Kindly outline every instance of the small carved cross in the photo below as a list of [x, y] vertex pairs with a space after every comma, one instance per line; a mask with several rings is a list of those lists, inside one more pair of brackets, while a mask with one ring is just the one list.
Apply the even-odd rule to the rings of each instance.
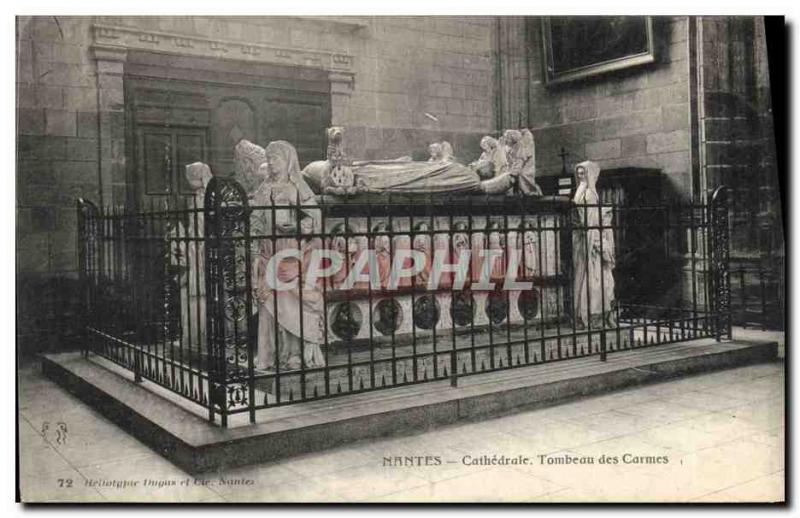
[[561, 150], [561, 151], [558, 156], [560, 156], [562, 160], [562, 175], [566, 176], [567, 174], [568, 176], [567, 165], [567, 158], [569, 154], [562, 145]]

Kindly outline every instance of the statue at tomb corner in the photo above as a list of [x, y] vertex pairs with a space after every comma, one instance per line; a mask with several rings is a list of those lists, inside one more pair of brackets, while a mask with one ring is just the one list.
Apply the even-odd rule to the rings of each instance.
[[542, 195], [542, 191], [535, 180], [535, 141], [532, 133], [528, 128], [523, 128], [520, 132], [521, 136], [514, 151], [514, 162], [511, 169], [512, 173], [517, 176], [517, 183], [519, 190], [522, 194], [540, 196]]
[[261, 185], [262, 180], [257, 173], [259, 167], [266, 162], [265, 149], [245, 139], [241, 139], [234, 148], [234, 165], [235, 171], [234, 178], [244, 189], [251, 199], [255, 191]]
[[344, 150], [344, 127], [335, 126], [326, 129], [326, 136], [328, 143], [326, 154], [326, 160], [312, 162], [303, 169], [302, 176], [315, 193], [322, 194], [345, 195], [355, 194], [362, 191], [363, 187], [353, 172], [353, 163], [348, 158]]
[[492, 178], [481, 182], [481, 190], [488, 194], [495, 194], [511, 192], [520, 193], [524, 195], [541, 196], [542, 192], [535, 180], [535, 144], [533, 135], [527, 128], [522, 130], [507, 129], [497, 144], [498, 153], [505, 153], [505, 160], [497, 160], [496, 162], [501, 164], [505, 161], [506, 166], [504, 170], [496, 171]]
[[[325, 366], [325, 360], [319, 345], [324, 342], [322, 284], [310, 288], [297, 282], [291, 289], [279, 290], [273, 289], [275, 279], [268, 279], [269, 250], [264, 246], [258, 256], [255, 270], [256, 280], [256, 297], [259, 310], [256, 367], [260, 369], [273, 369], [277, 366], [292, 370]], [[296, 150], [289, 142], [273, 141], [265, 149], [269, 174], [263, 189], [259, 189], [259, 205], [275, 204], [275, 222], [269, 222], [267, 236], [260, 240], [263, 244], [270, 243], [276, 254], [285, 249], [299, 250], [299, 257], [288, 257], [274, 265], [274, 275], [285, 284], [299, 279], [302, 271], [308, 271], [315, 247], [320, 245], [316, 239], [298, 239], [300, 235], [320, 232], [320, 216], [313, 193], [301, 175]]]
[[185, 176], [189, 185], [193, 192], [193, 197], [189, 200], [186, 215], [177, 230], [177, 235], [173, 232], [174, 241], [173, 260], [177, 262], [183, 277], [179, 285], [187, 287], [181, 291], [181, 313], [182, 345], [186, 347], [196, 346], [199, 350], [205, 347], [206, 321], [205, 251], [203, 239], [204, 230], [204, 202], [206, 188], [213, 175], [209, 166], [201, 162], [196, 162], [185, 166]]
[[600, 199], [596, 186], [601, 170], [596, 162], [587, 161], [576, 165], [575, 169], [576, 191], [574, 198], [573, 257], [574, 279], [575, 320], [576, 328], [583, 329], [588, 325], [598, 328], [604, 325], [613, 326], [617, 323], [613, 311], [615, 304], [614, 296], [615, 286], [613, 271], [615, 264], [615, 248], [613, 226], [613, 208], [600, 205]]

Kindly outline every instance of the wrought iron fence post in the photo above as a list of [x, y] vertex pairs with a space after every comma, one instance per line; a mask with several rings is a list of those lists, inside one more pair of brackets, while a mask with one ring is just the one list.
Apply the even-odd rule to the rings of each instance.
[[77, 227], [78, 279], [79, 299], [80, 301], [79, 306], [78, 337], [81, 342], [81, 351], [85, 358], [88, 355], [86, 342], [88, 335], [86, 329], [88, 321], [88, 300], [87, 267], [86, 262], [87, 256], [86, 249], [87, 245], [86, 238], [87, 233], [86, 228], [87, 221], [86, 214], [86, 205], [83, 199], [79, 198], [76, 201]]
[[570, 204], [561, 209], [558, 216], [561, 220], [559, 240], [561, 252], [560, 261], [560, 284], [563, 294], [563, 307], [560, 309], [571, 324], [571, 339], [574, 347], [576, 339], [575, 331], [574, 298], [574, 263], [573, 256], [574, 208], [571, 202]]
[[212, 422], [218, 412], [222, 426], [228, 426], [228, 416], [234, 407], [246, 406], [249, 411], [250, 422], [255, 422], [254, 357], [253, 342], [249, 323], [252, 311], [252, 291], [250, 269], [250, 214], [246, 195], [242, 187], [234, 180], [213, 177], [207, 186], [204, 203], [206, 279], [207, 292], [207, 367], [209, 390], [209, 418]]
[[208, 392], [209, 420], [214, 423], [218, 406], [223, 426], [227, 425], [225, 390], [224, 296], [221, 257], [221, 229], [220, 204], [217, 178], [212, 178], [207, 187], [204, 203], [204, 224], [206, 280], [207, 303], [206, 307], [207, 345], [206, 369], [208, 378]]
[[731, 293], [729, 268], [730, 254], [730, 237], [727, 188], [721, 185], [713, 193], [711, 199], [711, 262], [712, 272], [711, 279], [714, 332], [717, 341], [721, 341], [723, 337], [730, 339], [732, 335], [732, 322], [730, 297]]

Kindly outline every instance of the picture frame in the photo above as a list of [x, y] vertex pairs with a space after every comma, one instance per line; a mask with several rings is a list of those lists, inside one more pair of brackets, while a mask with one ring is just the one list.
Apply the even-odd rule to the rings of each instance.
[[544, 76], [547, 86], [556, 85], [655, 62], [656, 58], [653, 25], [653, 18], [649, 16], [581, 16], [577, 17], [543, 17], [541, 22], [544, 63]]

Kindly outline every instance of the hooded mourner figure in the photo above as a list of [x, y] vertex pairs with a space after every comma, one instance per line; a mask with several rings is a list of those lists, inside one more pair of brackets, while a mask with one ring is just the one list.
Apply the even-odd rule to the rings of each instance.
[[614, 298], [614, 237], [612, 225], [613, 213], [611, 207], [601, 207], [596, 184], [600, 174], [600, 167], [596, 162], [586, 161], [575, 166], [575, 176], [577, 186], [573, 201], [576, 206], [575, 216], [576, 224], [573, 235], [574, 292], [576, 327], [582, 329], [589, 323], [594, 327], [601, 327], [604, 323], [610, 326], [616, 324], [612, 310]]
[[273, 237], [261, 240], [254, 270], [256, 293], [259, 309], [258, 343], [256, 368], [275, 369], [276, 363], [283, 369], [292, 369], [321, 367], [326, 364], [319, 345], [323, 342], [323, 310], [322, 291], [316, 286], [309, 290], [299, 282], [300, 273], [308, 271], [313, 249], [320, 244], [314, 239], [300, 239], [299, 248], [303, 259], [285, 258], [276, 265], [274, 273], [283, 284], [298, 281], [294, 288], [286, 290], [274, 290], [275, 282], [267, 279], [267, 267], [271, 254], [289, 248], [298, 249], [298, 236], [320, 231], [318, 210], [309, 207], [316, 204], [313, 193], [301, 175], [296, 150], [286, 141], [274, 141], [267, 146], [266, 153], [269, 175], [258, 190], [258, 200], [254, 200], [254, 205], [275, 206], [273, 222], [271, 209], [263, 210], [264, 219], [254, 232]]
[[209, 166], [201, 162], [196, 162], [185, 166], [185, 177], [194, 195], [188, 201], [187, 213], [184, 220], [180, 223], [177, 235], [187, 239], [175, 239], [175, 249], [172, 256], [181, 268], [182, 272], [181, 286], [187, 286], [181, 293], [182, 344], [189, 347], [194, 346], [198, 347], [205, 342], [206, 326], [206, 285], [202, 280], [205, 276], [205, 247], [203, 238], [204, 229], [204, 204], [206, 188], [213, 176]]

